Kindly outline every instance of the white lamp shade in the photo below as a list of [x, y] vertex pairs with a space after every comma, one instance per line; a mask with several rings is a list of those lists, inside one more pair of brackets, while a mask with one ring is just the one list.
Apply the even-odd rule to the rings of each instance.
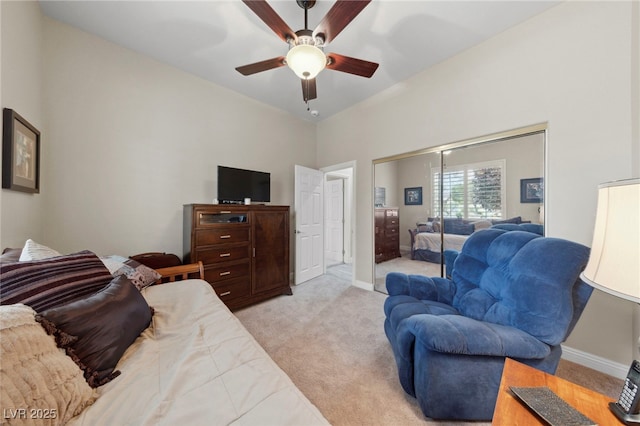
[[581, 276], [583, 280], [596, 288], [619, 297], [635, 302], [640, 304], [640, 179], [631, 179], [599, 185], [597, 213], [590, 257], [587, 265]]
[[292, 47], [289, 51], [286, 56], [287, 65], [302, 79], [310, 79], [314, 78], [325, 68], [327, 59], [324, 53], [319, 48], [312, 45], [304, 44], [303, 44]]

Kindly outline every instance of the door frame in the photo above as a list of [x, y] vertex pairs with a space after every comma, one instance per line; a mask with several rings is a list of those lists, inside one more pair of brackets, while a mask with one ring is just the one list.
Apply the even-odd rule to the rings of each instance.
[[[349, 224], [350, 222], [350, 231], [348, 237], [350, 248], [352, 264], [352, 285], [369, 290], [373, 290], [373, 285], [367, 286], [368, 283], [361, 283], [356, 280], [356, 250], [355, 237], [357, 221], [356, 188], [357, 165], [355, 160], [345, 162], [320, 168], [319, 170], [325, 172], [325, 181], [328, 173], [335, 172], [346, 169], [352, 169], [351, 179], [346, 180], [351, 183], [345, 186], [345, 198], [349, 198], [349, 207], [351, 210]], [[326, 261], [325, 263], [325, 274], [326, 272]], [[343, 235], [343, 240], [346, 240]]]
[[[346, 263], [350, 264], [352, 262], [347, 257], [347, 249], [348, 241], [345, 241], [344, 236], [348, 232], [346, 228], [350, 227], [350, 223], [346, 223], [345, 212], [347, 210], [345, 202], [345, 185], [350, 176], [344, 176], [340, 170], [339, 172], [329, 172], [325, 174], [325, 186], [324, 190], [325, 198], [324, 205], [325, 213], [324, 217], [325, 229], [325, 237], [324, 241], [325, 249], [325, 267], [329, 268], [334, 265]], [[333, 241], [331, 229], [339, 229], [339, 239], [340, 241], [339, 254], [333, 252], [335, 241]], [[338, 213], [335, 210], [335, 202], [339, 202], [341, 209]], [[334, 217], [334, 212], [339, 214]], [[339, 197], [335, 196], [339, 191]]]

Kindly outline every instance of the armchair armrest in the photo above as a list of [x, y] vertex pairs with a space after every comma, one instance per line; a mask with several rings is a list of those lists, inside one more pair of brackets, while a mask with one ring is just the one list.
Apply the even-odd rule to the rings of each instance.
[[477, 320], [459, 315], [414, 315], [402, 321], [397, 330], [398, 339], [404, 351], [411, 351], [414, 344], [436, 352], [467, 355], [492, 356], [509, 357], [523, 359], [543, 359], [551, 353], [551, 347], [525, 332], [516, 328], [501, 325]]
[[156, 269], [157, 272], [163, 276], [154, 283], [157, 284], [161, 284], [167, 282], [173, 282], [177, 280], [185, 280], [191, 278], [195, 278], [204, 279], [204, 270], [202, 262], [200, 261], [196, 263], [188, 264]]
[[408, 295], [420, 300], [431, 300], [448, 304], [452, 303], [455, 292], [455, 284], [450, 280], [439, 277], [428, 277], [420, 275], [409, 275], [397, 272], [393, 272], [386, 275], [386, 284], [387, 290], [390, 296], [401, 295]]

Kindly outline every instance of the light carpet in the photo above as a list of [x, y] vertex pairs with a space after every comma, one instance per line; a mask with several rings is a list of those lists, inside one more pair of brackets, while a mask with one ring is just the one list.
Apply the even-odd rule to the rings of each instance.
[[[350, 285], [350, 281], [331, 274], [327, 274], [293, 288], [294, 296], [281, 296], [235, 312], [239, 319], [274, 360], [333, 425], [405, 425], [434, 424], [486, 426], [490, 423], [437, 422], [424, 417], [415, 399], [405, 394], [399, 383], [393, 354], [383, 330], [384, 317], [383, 306], [386, 295], [357, 288]], [[557, 375], [616, 398], [622, 385], [622, 381], [563, 360]]]
[[379, 263], [375, 265], [375, 279], [374, 286], [375, 290], [383, 293], [387, 293], [385, 284], [386, 276], [389, 272], [403, 272], [407, 274], [419, 274], [431, 277], [434, 276], [441, 276], [441, 264], [417, 260], [412, 260], [411, 257], [410, 252], [403, 252], [401, 257], [396, 258]]

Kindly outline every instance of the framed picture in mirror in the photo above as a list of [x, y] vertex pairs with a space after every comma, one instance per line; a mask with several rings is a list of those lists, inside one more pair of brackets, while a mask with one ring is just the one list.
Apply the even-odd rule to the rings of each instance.
[[520, 179], [521, 186], [520, 190], [521, 198], [521, 203], [540, 203], [543, 201], [544, 187], [543, 178], [532, 178], [528, 179]]
[[413, 187], [404, 189], [405, 205], [423, 205], [422, 196], [422, 187]]

